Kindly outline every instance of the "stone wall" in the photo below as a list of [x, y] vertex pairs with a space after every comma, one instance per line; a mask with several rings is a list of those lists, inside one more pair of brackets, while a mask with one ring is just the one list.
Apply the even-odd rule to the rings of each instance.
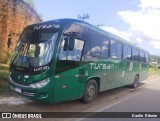
[[31, 6], [23, 1], [24, 0], [0, 0], [0, 51], [1, 53], [5, 53], [7, 49], [7, 47], [8, 35], [11, 34], [11, 39], [12, 41], [11, 48], [9, 49], [13, 50], [18, 39], [20, 34], [26, 26], [34, 23], [41, 22], [41, 20], [40, 18]]

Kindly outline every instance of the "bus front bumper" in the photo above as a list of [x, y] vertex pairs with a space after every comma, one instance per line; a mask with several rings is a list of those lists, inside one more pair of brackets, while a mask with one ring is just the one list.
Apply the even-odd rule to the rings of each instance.
[[51, 90], [49, 93], [48, 89], [49, 91], [49, 87], [46, 87], [48, 86], [42, 88], [36, 89], [33, 88], [29, 86], [21, 85], [17, 83], [15, 83], [12, 79], [11, 77], [9, 80], [10, 87], [11, 89], [12, 90], [17, 93], [23, 96], [32, 100], [38, 101], [46, 103], [51, 103], [51, 104], [53, 103], [53, 99], [49, 99], [53, 97], [49, 95], [51, 95]]

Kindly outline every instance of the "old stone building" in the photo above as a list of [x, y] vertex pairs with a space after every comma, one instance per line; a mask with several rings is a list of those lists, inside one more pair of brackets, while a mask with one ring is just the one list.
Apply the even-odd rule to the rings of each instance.
[[27, 3], [26, 3], [22, 0], [0, 0], [0, 50], [1, 54], [5, 53], [7, 49], [7, 44], [9, 33], [11, 36], [12, 44], [10, 49], [13, 50], [18, 39], [20, 34], [26, 26], [34, 23], [41, 22], [41, 20], [40, 18], [31, 6]]

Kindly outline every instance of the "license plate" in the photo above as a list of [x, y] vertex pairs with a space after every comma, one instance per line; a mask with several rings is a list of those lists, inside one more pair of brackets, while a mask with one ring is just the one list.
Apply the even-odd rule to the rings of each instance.
[[17, 88], [15, 88], [15, 91], [19, 93], [21, 93], [21, 89]]

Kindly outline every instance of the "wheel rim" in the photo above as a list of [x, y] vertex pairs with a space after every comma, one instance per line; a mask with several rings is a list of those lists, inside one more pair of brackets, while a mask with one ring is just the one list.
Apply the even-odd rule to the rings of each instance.
[[134, 85], [135, 88], [138, 87], [137, 81]]
[[94, 85], [90, 84], [89, 86], [88, 84], [87, 91], [87, 96], [91, 98], [94, 97], [95, 93], [95, 89]]
[[135, 88], [139, 87], [138, 86], [138, 78], [136, 77], [134, 85]]

